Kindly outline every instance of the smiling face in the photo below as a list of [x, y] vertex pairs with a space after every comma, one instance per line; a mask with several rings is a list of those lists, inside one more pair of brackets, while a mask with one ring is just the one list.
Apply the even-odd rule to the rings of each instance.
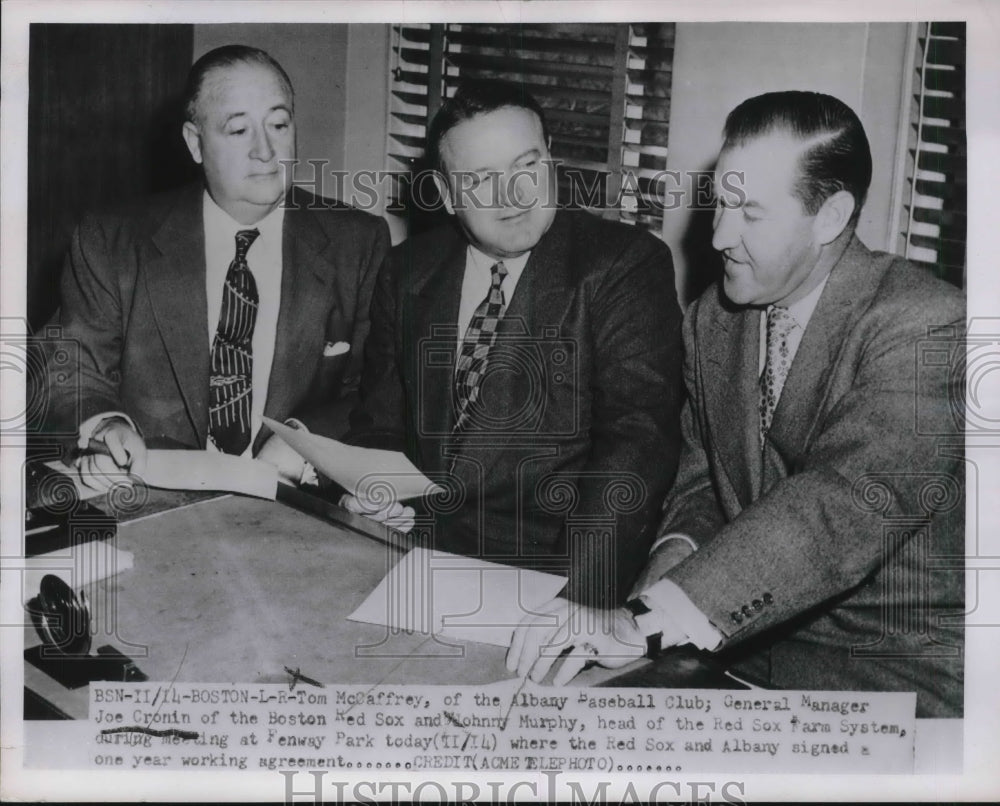
[[807, 213], [793, 191], [799, 175], [798, 166], [803, 143], [784, 133], [776, 132], [759, 137], [744, 144], [723, 150], [716, 166], [716, 193], [718, 201], [714, 221], [713, 247], [725, 257], [724, 292], [732, 302], [741, 305], [790, 304], [806, 296], [826, 275], [819, 259], [825, 240], [815, 217]]
[[534, 112], [520, 107], [504, 107], [460, 122], [444, 134], [440, 149], [443, 166], [447, 174], [447, 187], [440, 186], [449, 212], [456, 215], [470, 242], [486, 254], [497, 259], [516, 257], [532, 249], [549, 228], [555, 215], [554, 171], [540, 121]]
[[291, 184], [292, 170], [282, 166], [282, 160], [295, 160], [295, 132], [291, 91], [275, 71], [264, 65], [252, 63], [237, 64], [212, 70], [206, 76], [198, 98], [196, 120], [184, 123], [184, 137], [194, 160], [203, 165], [207, 188], [214, 201], [238, 222], [248, 225], [261, 220], [280, 203]]

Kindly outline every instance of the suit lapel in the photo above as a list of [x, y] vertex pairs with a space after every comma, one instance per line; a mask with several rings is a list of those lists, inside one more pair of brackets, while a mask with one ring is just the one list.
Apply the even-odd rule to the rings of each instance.
[[167, 354], [175, 381], [179, 389], [199, 444], [204, 445], [207, 439], [210, 357], [206, 289], [205, 244], [202, 208], [202, 187], [196, 186], [183, 193], [175, 206], [152, 236], [154, 252], [142, 263], [150, 306]]
[[765, 463], [771, 469], [779, 456], [782, 467], [791, 467], [806, 449], [815, 424], [822, 413], [838, 354], [848, 333], [876, 287], [881, 275], [872, 264], [872, 253], [853, 237], [844, 253], [831, 271], [829, 278], [801, 340], [777, 405], [769, 434]]
[[[549, 229], [532, 251], [498, 328], [498, 337], [514, 350], [509, 359], [516, 364], [530, 359], [523, 351], [530, 346], [530, 340], [564, 336], [562, 325], [574, 297], [571, 269], [574, 258], [571, 217], [560, 211]], [[538, 380], [530, 371], [506, 373], [504, 385], [490, 385], [492, 399], [484, 402], [493, 412], [502, 412], [509, 415], [539, 404], [533, 398]], [[499, 429], [488, 434], [488, 448], [477, 450], [476, 467], [486, 474], [502, 455], [504, 446], [519, 436], [510, 430]], [[550, 399], [541, 402], [542, 413], [552, 404]], [[543, 350], [535, 353], [544, 361], [547, 353]], [[547, 368], [541, 367], [543, 375]]]
[[[268, 417], [290, 411], [296, 401], [301, 399], [312, 380], [317, 351], [323, 347], [310, 342], [310, 338], [323, 328], [317, 329], [316, 322], [326, 320], [330, 294], [326, 291], [334, 272], [331, 268], [336, 262], [333, 245], [310, 211], [300, 202], [293, 201], [285, 211], [283, 225], [281, 294], [274, 352], [264, 412]], [[262, 427], [254, 445], [257, 451], [270, 430]]]
[[[410, 416], [416, 418], [414, 433], [439, 436], [433, 439], [434, 446], [425, 458], [434, 462], [437, 469], [445, 469], [449, 463], [439, 449], [447, 444], [456, 419], [452, 391], [453, 373], [461, 334], [456, 333], [466, 258], [466, 242], [457, 236], [444, 251], [444, 259], [413, 285], [403, 301], [404, 339], [411, 338], [418, 340], [418, 344], [406, 346], [405, 353], [414, 357], [416, 397], [420, 402], [418, 411], [410, 412]], [[428, 338], [433, 343], [447, 344], [449, 349], [439, 351], [450, 356], [450, 361], [425, 365], [425, 354], [419, 342]], [[412, 328], [406, 327], [408, 322], [413, 324]]]
[[724, 468], [737, 497], [744, 506], [752, 502], [760, 485], [761, 461], [759, 439], [758, 376], [760, 340], [759, 335], [759, 309], [746, 309], [733, 314], [718, 306], [714, 316], [707, 319], [705, 327], [698, 330], [699, 348], [705, 352], [706, 409], [711, 439], [715, 442]]

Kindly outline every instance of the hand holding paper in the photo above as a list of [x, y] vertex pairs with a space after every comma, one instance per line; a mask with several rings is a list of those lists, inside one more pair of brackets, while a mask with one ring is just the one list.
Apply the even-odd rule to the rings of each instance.
[[415, 521], [415, 510], [396, 501], [391, 502], [388, 506], [380, 502], [373, 502], [350, 495], [343, 495], [338, 503], [351, 513], [358, 514], [402, 532], [407, 533], [413, 528]]
[[265, 416], [262, 420], [277, 434], [320, 472], [340, 485], [356, 498], [386, 506], [392, 503], [444, 491], [439, 485], [433, 483], [400, 452], [364, 448], [353, 446], [315, 434], [291, 428]]

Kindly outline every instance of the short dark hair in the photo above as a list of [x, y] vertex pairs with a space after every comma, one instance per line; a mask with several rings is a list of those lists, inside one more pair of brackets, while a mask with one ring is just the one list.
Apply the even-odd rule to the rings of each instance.
[[288, 90], [290, 96], [294, 99], [294, 89], [288, 75], [277, 61], [265, 51], [258, 48], [237, 44], [232, 44], [213, 49], [201, 56], [191, 67], [186, 83], [184, 99], [184, 112], [186, 121], [195, 122], [198, 102], [207, 76], [212, 70], [229, 67], [238, 64], [257, 64], [269, 67], [275, 71]]
[[806, 144], [799, 161], [799, 175], [794, 192], [808, 214], [815, 215], [828, 197], [841, 190], [846, 190], [854, 197], [855, 205], [850, 224], [855, 226], [866, 198], [872, 175], [872, 161], [869, 143], [860, 120], [848, 106], [835, 97], [817, 92], [784, 91], [763, 94], [746, 100], [729, 113], [725, 122], [723, 150], [741, 146], [761, 136], [783, 130]]
[[543, 109], [531, 94], [518, 84], [500, 79], [466, 79], [461, 82], [452, 97], [445, 100], [435, 115], [428, 129], [427, 142], [427, 157], [430, 167], [439, 170], [444, 169], [441, 157], [441, 143], [447, 132], [462, 122], [483, 114], [510, 107], [525, 109], [535, 114], [541, 123], [543, 139], [548, 142], [548, 132]]

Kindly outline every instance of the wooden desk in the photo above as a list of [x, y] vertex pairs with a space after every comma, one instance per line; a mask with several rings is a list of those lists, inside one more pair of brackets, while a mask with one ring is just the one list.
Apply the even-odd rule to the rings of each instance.
[[[508, 678], [503, 647], [396, 632], [346, 619], [402, 556], [405, 541], [384, 542], [392, 537], [387, 530], [341, 510], [335, 522], [277, 503], [229, 495], [191, 503], [191, 498], [153, 491], [138, 518], [119, 525], [118, 546], [135, 554], [134, 568], [88, 588], [95, 633], [93, 647], [110, 644], [131, 657], [150, 680], [193, 682], [288, 682], [287, 666], [319, 681], [343, 683], [484, 684]], [[26, 688], [73, 718], [87, 717], [88, 688], [68, 690], [30, 664], [25, 664]], [[576, 684], [598, 684], [624, 671], [593, 668], [576, 679]], [[703, 686], [726, 684], [727, 679], [701, 673]], [[28, 646], [39, 640], [31, 631]], [[181, 501], [180, 508], [162, 510]]]
[[[135, 553], [135, 567], [89, 589], [96, 631], [94, 647], [109, 643], [131, 656], [152, 681], [215, 682], [289, 682], [286, 665], [325, 683], [486, 684], [511, 677], [504, 665], [504, 648], [469, 642], [444, 643], [346, 619], [398, 560], [403, 548], [384, 542], [389, 532], [342, 510], [318, 517], [282, 504], [232, 496], [204, 500], [203, 496], [153, 492], [137, 519], [119, 525], [119, 546]], [[961, 770], [962, 720], [917, 720], [916, 748], [917, 771], [954, 771]], [[658, 660], [657, 685], [673, 687], [731, 688], [735, 685], [718, 667], [689, 651], [678, 650], [673, 664]], [[33, 696], [73, 718], [87, 718], [89, 689], [70, 690], [25, 662], [25, 688]], [[618, 670], [588, 669], [570, 685], [621, 685], [616, 678], [627, 674], [625, 685], [649, 685], [639, 673], [648, 662], [642, 660]], [[44, 723], [28, 722], [28, 736], [44, 735]], [[25, 646], [38, 643], [37, 634], [28, 629]], [[666, 681], [664, 670], [677, 677]]]

